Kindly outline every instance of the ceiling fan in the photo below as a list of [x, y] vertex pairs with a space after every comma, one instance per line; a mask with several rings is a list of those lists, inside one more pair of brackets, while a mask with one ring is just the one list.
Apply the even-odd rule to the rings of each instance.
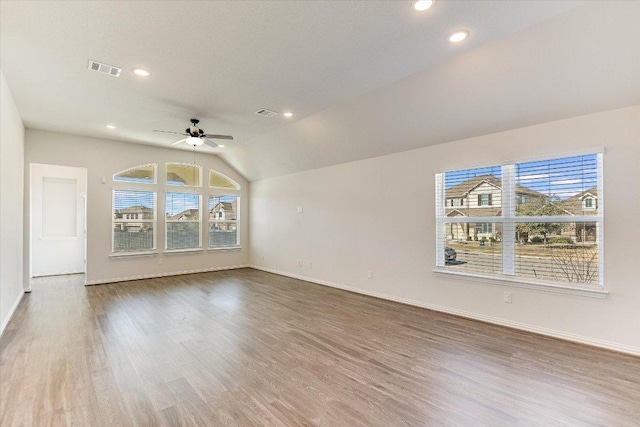
[[194, 118], [190, 119], [192, 125], [186, 129], [184, 133], [180, 132], [153, 130], [157, 132], [174, 134], [186, 136], [170, 144], [172, 145], [176, 145], [184, 142], [185, 143], [195, 146], [199, 146], [205, 144], [214, 148], [219, 146], [208, 138], [216, 139], [233, 140], [233, 137], [229, 135], [205, 134], [203, 130], [197, 127], [199, 120]]

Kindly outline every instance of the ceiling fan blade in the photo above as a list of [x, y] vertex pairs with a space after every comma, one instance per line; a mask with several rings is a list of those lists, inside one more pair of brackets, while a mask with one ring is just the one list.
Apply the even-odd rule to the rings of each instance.
[[204, 137], [208, 138], [219, 139], [229, 140], [233, 140], [233, 136], [227, 135], [206, 134], [205, 134]]
[[206, 138], [202, 137], [201, 140], [207, 145], [214, 148], [218, 147], [218, 144]]
[[167, 133], [181, 135], [183, 135], [187, 136], [187, 134], [185, 133], [176, 132], [170, 131], [158, 130], [154, 130], [154, 132]]
[[186, 138], [183, 138], [181, 139], [171, 143], [170, 145], [177, 145], [181, 143], [186, 141]]

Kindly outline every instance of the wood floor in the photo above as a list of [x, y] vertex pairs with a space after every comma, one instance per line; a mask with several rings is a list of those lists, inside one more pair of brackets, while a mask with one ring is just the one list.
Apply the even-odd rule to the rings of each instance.
[[84, 287], [75, 276], [42, 279], [33, 284], [33, 292], [25, 296], [0, 343], [0, 425], [154, 426], [307, 426], [633, 426], [640, 425], [640, 358], [624, 355], [337, 290], [250, 269]]

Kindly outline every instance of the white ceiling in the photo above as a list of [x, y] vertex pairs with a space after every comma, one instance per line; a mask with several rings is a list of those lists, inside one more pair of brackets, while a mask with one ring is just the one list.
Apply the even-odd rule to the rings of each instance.
[[[411, 10], [409, 1], [367, 1], [61, 2], [0, 2], [0, 63], [26, 127], [166, 146], [175, 139], [170, 135], [154, 134], [153, 129], [183, 131], [191, 117], [198, 117], [205, 132], [235, 135], [235, 140], [222, 149], [199, 148], [219, 155], [251, 181], [543, 122], [640, 103], [640, 2], [488, 1], [437, 1], [433, 8], [421, 15]], [[116, 78], [86, 70], [89, 58], [123, 68], [123, 76]], [[459, 46], [448, 43], [447, 35], [459, 28], [469, 29], [471, 38]], [[253, 114], [259, 108], [296, 112], [292, 120], [279, 116], [269, 119]], [[130, 72], [135, 66], [151, 70], [152, 76], [143, 80]], [[117, 130], [106, 130], [106, 123], [117, 124]]]

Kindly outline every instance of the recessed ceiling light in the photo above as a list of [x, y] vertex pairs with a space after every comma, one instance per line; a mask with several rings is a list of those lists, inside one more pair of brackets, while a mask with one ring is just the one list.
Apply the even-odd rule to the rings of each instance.
[[463, 31], [457, 31], [450, 35], [449, 37], [449, 41], [453, 43], [457, 43], [462, 41], [466, 39], [469, 35], [469, 32], [465, 30], [461, 30]]
[[284, 116], [288, 118], [292, 117], [293, 115], [293, 113], [291, 112], [284, 112], [283, 115]]
[[222, 148], [226, 147], [224, 145], [220, 144], [219, 143], [218, 147]]
[[136, 75], [144, 77], [146, 77], [150, 76], [151, 73], [148, 71], [143, 69], [137, 68], [135, 69], [133, 69], [133, 71]]
[[412, 8], [416, 11], [424, 11], [428, 9], [433, 5], [434, 1], [435, 0], [413, 0], [412, 3]]
[[105, 126], [109, 129], [116, 129], [116, 126], [112, 124], [108, 124]]

